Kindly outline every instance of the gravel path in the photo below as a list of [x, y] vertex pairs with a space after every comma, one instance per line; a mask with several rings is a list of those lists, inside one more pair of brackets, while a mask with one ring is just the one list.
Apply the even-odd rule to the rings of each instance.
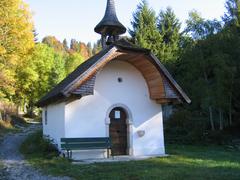
[[44, 175], [40, 172], [32, 167], [24, 160], [22, 155], [19, 152], [19, 148], [21, 144], [28, 135], [41, 128], [41, 126], [37, 124], [33, 124], [26, 128], [21, 128], [23, 129], [21, 133], [11, 134], [5, 136], [3, 141], [0, 145], [0, 161], [4, 166], [5, 167], [0, 169], [0, 179], [3, 180], [70, 180], [70, 178], [66, 177], [55, 177]]

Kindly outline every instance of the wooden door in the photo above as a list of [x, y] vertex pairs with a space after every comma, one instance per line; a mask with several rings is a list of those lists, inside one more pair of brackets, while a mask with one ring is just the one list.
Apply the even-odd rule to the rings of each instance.
[[110, 123], [109, 132], [112, 144], [112, 153], [114, 156], [117, 155], [127, 155], [127, 126], [126, 121], [127, 115], [124, 109], [119, 107], [118, 107], [116, 108], [115, 108], [111, 111], [109, 116], [110, 120]]

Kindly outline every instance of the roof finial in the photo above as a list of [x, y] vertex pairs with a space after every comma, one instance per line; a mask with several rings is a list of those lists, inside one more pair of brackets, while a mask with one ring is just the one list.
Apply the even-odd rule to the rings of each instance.
[[102, 46], [104, 47], [112, 42], [117, 40], [119, 35], [123, 34], [126, 32], [126, 28], [120, 23], [117, 17], [116, 13], [114, 0], [107, 0], [107, 5], [104, 17], [103, 18], [100, 22], [95, 28], [94, 31], [102, 35]]

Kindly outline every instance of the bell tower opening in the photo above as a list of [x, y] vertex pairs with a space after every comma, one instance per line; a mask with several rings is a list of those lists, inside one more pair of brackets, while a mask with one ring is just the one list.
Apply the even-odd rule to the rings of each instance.
[[126, 29], [119, 21], [116, 14], [115, 4], [114, 0], [107, 0], [107, 5], [104, 17], [103, 18], [100, 22], [95, 28], [95, 32], [101, 34], [101, 43], [103, 48], [104, 48], [109, 45], [118, 40], [120, 35], [125, 33], [126, 31]]

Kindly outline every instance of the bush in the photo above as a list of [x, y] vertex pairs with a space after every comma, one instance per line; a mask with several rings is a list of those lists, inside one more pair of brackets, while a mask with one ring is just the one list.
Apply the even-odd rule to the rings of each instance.
[[41, 156], [46, 158], [50, 158], [57, 157], [59, 154], [58, 149], [57, 151], [56, 145], [54, 145], [53, 141], [46, 137], [44, 139], [42, 132], [40, 131], [37, 132], [29, 136], [24, 142], [21, 146], [21, 152], [25, 154], [26, 155], [36, 155]]
[[165, 138], [167, 143], [171, 143], [190, 144], [195, 144], [204, 142], [207, 131], [206, 132], [207, 126], [206, 120], [198, 115], [194, 115], [194, 113], [187, 110], [181, 110], [174, 112], [174, 114], [168, 119], [170, 120], [165, 121], [165, 126], [164, 124], [165, 130]]

